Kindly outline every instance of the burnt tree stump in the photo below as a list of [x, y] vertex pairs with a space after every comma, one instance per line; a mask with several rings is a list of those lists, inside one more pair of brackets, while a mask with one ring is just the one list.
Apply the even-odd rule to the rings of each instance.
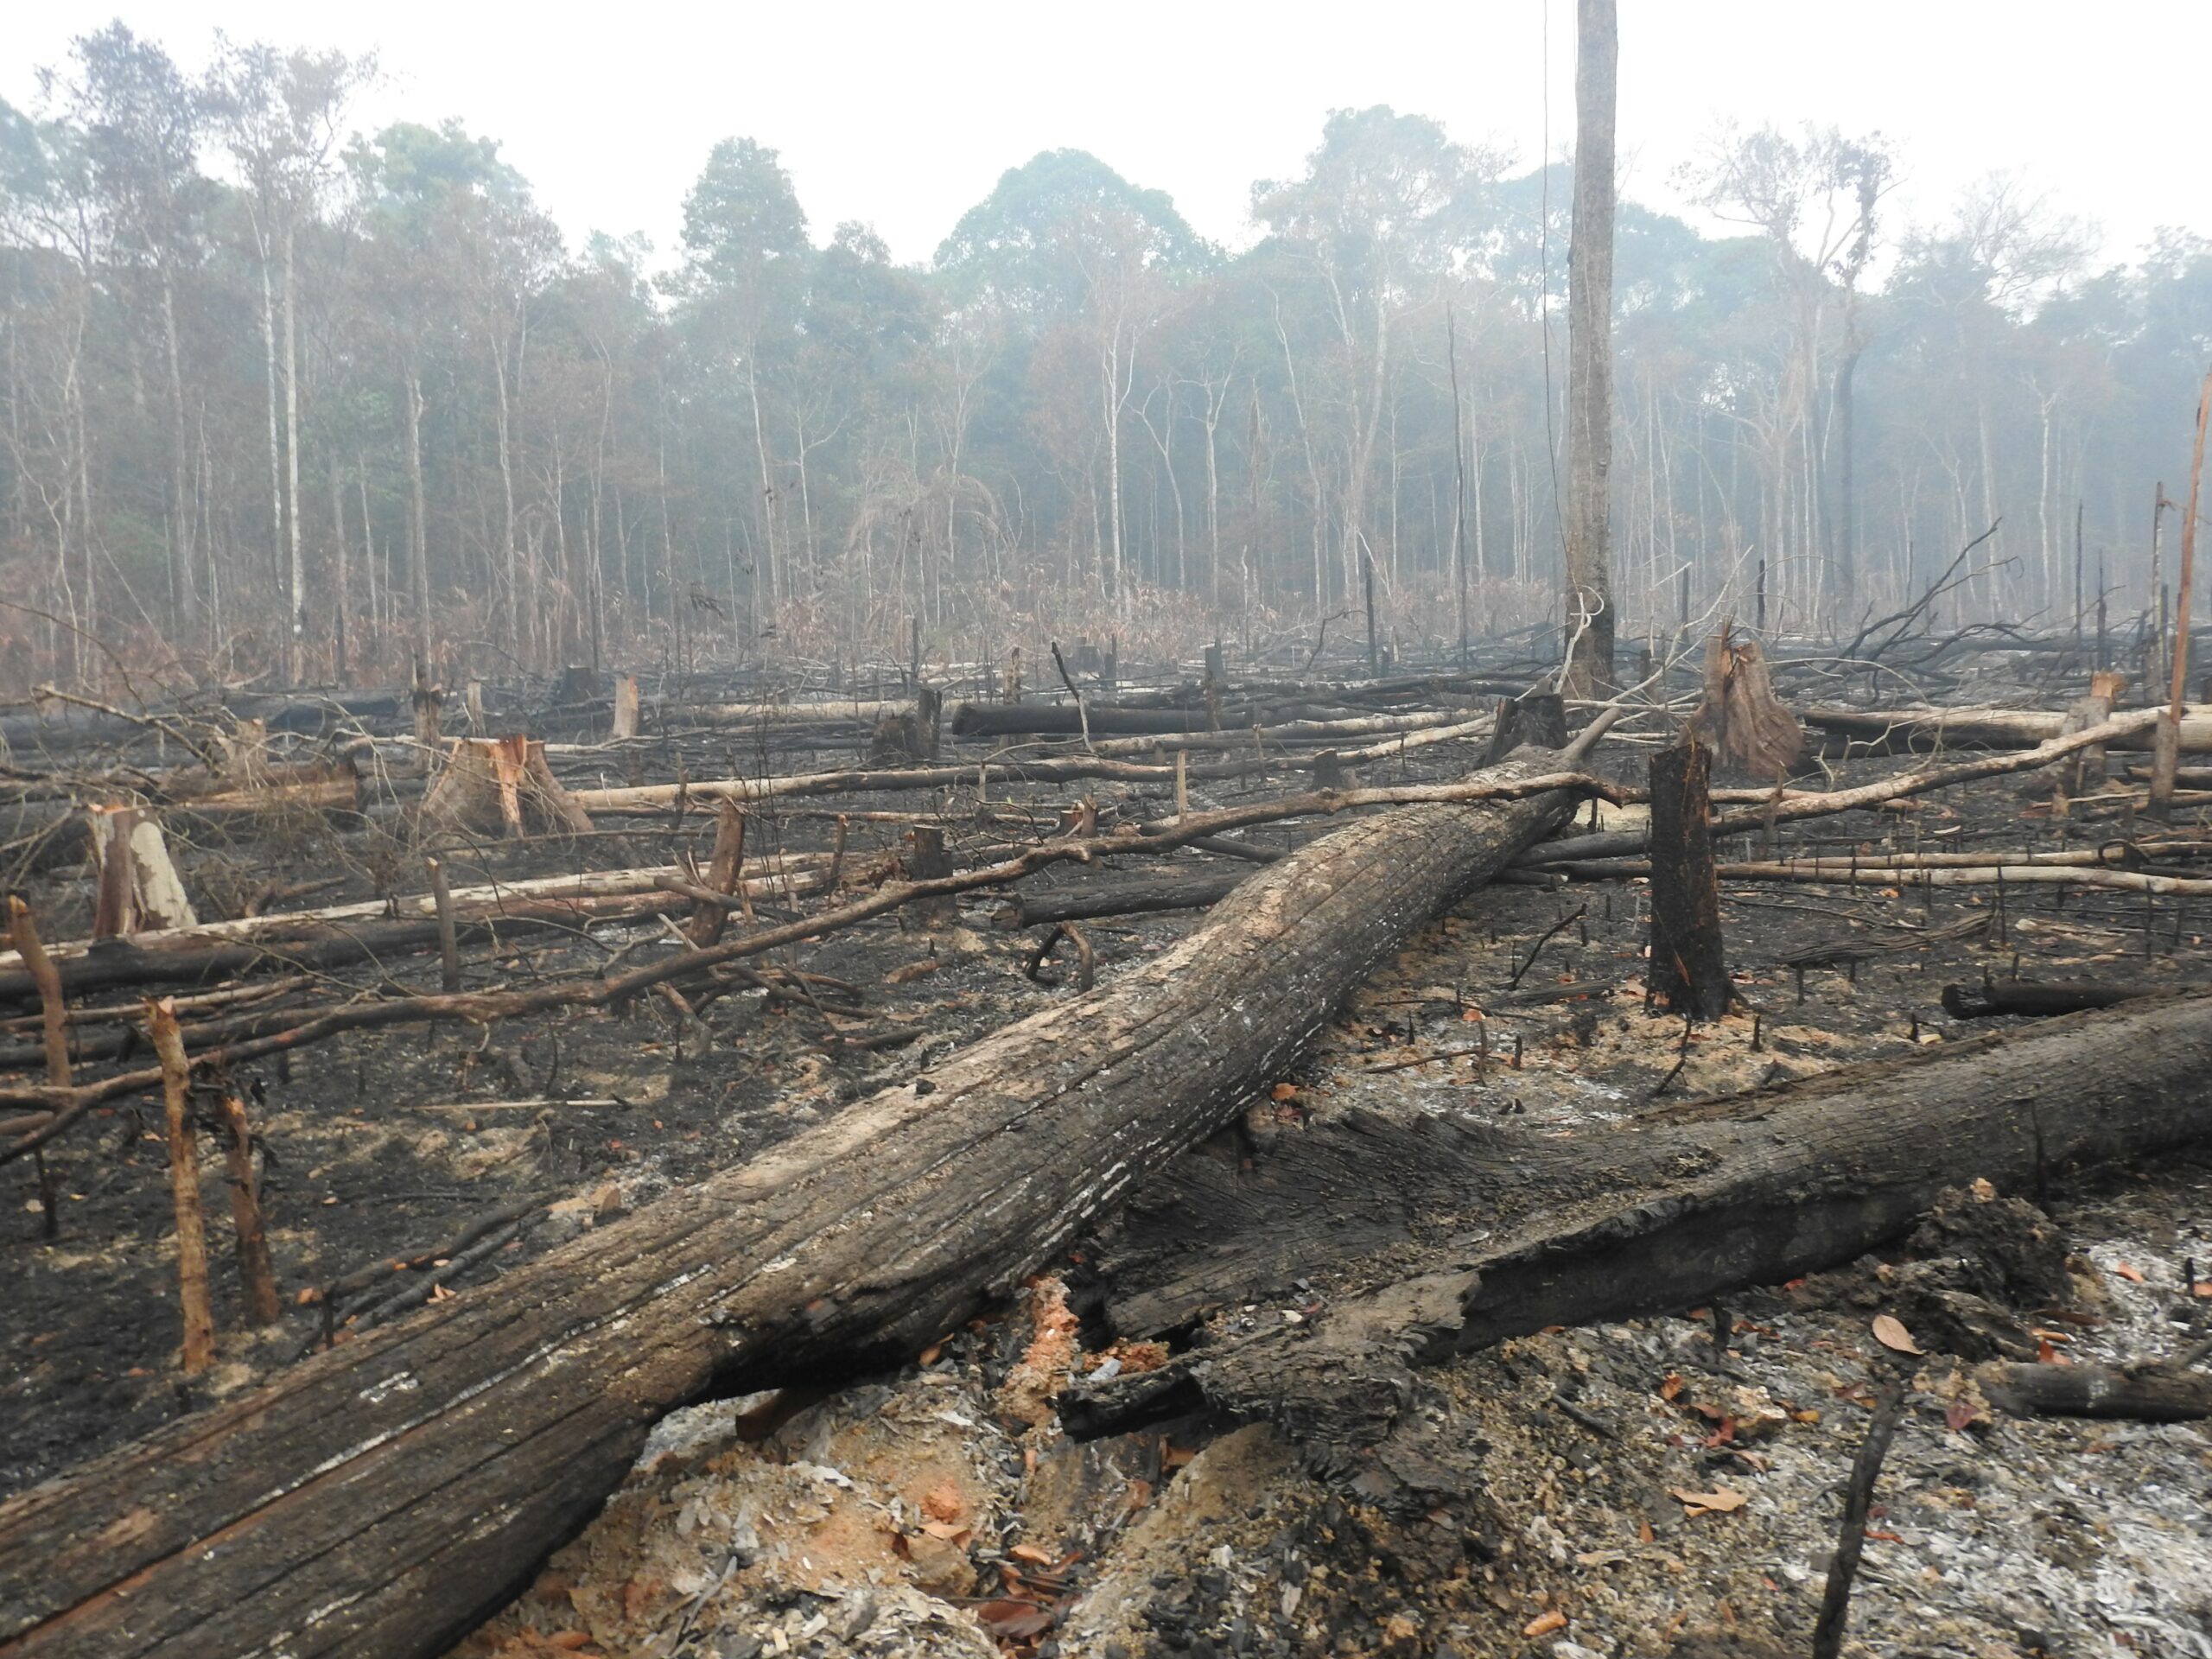
[[1672, 1011], [1706, 1021], [1725, 1015], [1731, 996], [1719, 910], [1718, 886], [1710, 824], [1710, 751], [1692, 738], [1653, 756], [1650, 764], [1650, 956], [1647, 983], [1656, 1001]]

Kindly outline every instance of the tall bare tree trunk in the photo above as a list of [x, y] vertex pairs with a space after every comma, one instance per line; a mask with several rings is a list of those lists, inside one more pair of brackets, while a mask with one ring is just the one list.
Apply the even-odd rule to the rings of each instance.
[[430, 597], [427, 555], [427, 522], [422, 460], [421, 423], [423, 404], [418, 366], [410, 359], [406, 367], [404, 393], [406, 459], [410, 493], [410, 575], [414, 611], [414, 649], [423, 673], [429, 673], [431, 643]]
[[1565, 684], [1570, 695], [1586, 696], [1612, 683], [1615, 618], [1611, 594], [1609, 475], [1611, 453], [1612, 367], [1610, 334], [1615, 193], [1614, 139], [1618, 48], [1616, 0], [1578, 0], [1577, 123], [1570, 262], [1569, 484], [1566, 621], [1572, 641]]
[[348, 615], [350, 606], [349, 563], [344, 519], [342, 474], [334, 456], [329, 461], [328, 479], [330, 492], [332, 549], [334, 562], [334, 676], [340, 686], [346, 684], [349, 667]]
[[[257, 238], [260, 245], [261, 323], [264, 356], [271, 542], [270, 550], [272, 560], [281, 569], [283, 556], [284, 517], [279, 412], [280, 386], [275, 316], [276, 308], [268, 246], [264, 238]], [[289, 597], [296, 603], [297, 589], [287, 589]], [[290, 652], [287, 650], [287, 668], [291, 670]]]
[[505, 645], [512, 656], [518, 651], [522, 634], [522, 600], [510, 421], [510, 397], [505, 340], [497, 342], [493, 352], [497, 395], [497, 443], [503, 503], [502, 537], [507, 597], [505, 617]]
[[196, 518], [190, 480], [190, 447], [176, 320], [173, 279], [164, 262], [161, 275], [161, 296], [168, 373], [171, 428], [171, 472], [168, 582], [171, 620], [181, 634], [196, 617], [198, 610], [194, 569]]
[[296, 686], [302, 680], [307, 601], [300, 505], [299, 410], [296, 312], [295, 232], [288, 217], [283, 237], [283, 356], [285, 407], [290, 625], [288, 657], [289, 679]]

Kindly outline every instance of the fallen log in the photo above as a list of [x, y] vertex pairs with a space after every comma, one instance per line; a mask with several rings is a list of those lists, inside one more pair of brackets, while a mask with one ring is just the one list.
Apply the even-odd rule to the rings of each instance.
[[2116, 1006], [2123, 1002], [2172, 991], [2176, 987], [2143, 982], [2033, 982], [2007, 981], [1979, 985], [1946, 984], [1941, 994], [1941, 1005], [1950, 1018], [1963, 1020], [2015, 1015], [2044, 1018]]
[[[760, 779], [740, 779], [570, 791], [573, 799], [588, 813], [660, 812], [683, 802], [752, 801], [836, 794], [961, 787], [978, 780], [978, 765], [987, 766], [992, 779], [1051, 783], [1092, 779], [1171, 785], [1177, 781], [1178, 767], [1087, 755], [1033, 758], [883, 770], [843, 770]], [[1186, 763], [1181, 772], [1185, 780], [1230, 780], [1277, 772], [1320, 772], [1329, 767], [1388, 758], [1416, 748], [1487, 734], [1491, 721], [1484, 717], [1394, 735], [1357, 749], [1314, 755], [1274, 754], [1248, 760]]]
[[[1982, 708], [1874, 711], [1815, 707], [1802, 716], [1808, 725], [1874, 747], [1875, 751], [2029, 747], [2069, 734], [2069, 713]], [[2212, 707], [2196, 705], [2184, 710], [2181, 724], [2180, 753], [2212, 753]], [[2155, 744], [2148, 722], [2142, 728], [2121, 733], [2108, 740], [2111, 747], [2148, 752]]]
[[1086, 1251], [1110, 1327], [1132, 1337], [1186, 1327], [1213, 1310], [1287, 1295], [1328, 1303], [1319, 1316], [1194, 1348], [1159, 1370], [1081, 1387], [1065, 1399], [1062, 1417], [1074, 1433], [1096, 1435], [1204, 1407], [1281, 1421], [1326, 1465], [1343, 1465], [1388, 1432], [1411, 1385], [1406, 1368], [1556, 1325], [1628, 1318], [1693, 1306], [1746, 1284], [1774, 1283], [1846, 1261], [1905, 1230], [1943, 1189], [1984, 1178], [2003, 1189], [2031, 1189], [2067, 1171], [2137, 1160], [2212, 1137], [2212, 995], [2149, 999], [1707, 1103], [1649, 1113], [1623, 1127], [1560, 1141], [1462, 1117], [1391, 1121], [1368, 1113], [1279, 1137], [1248, 1173], [1223, 1160], [1183, 1160], [1175, 1190]]
[[[1009, 1287], [1173, 1152], [1208, 1133], [1301, 1050], [1351, 987], [1423, 922], [1573, 810], [1573, 792], [1554, 788], [1505, 804], [1412, 806], [1352, 823], [1255, 875], [1206, 925], [1099, 993], [1073, 998], [955, 1054], [915, 1081], [883, 1091], [767, 1154], [583, 1236], [485, 1289], [463, 1293], [309, 1360], [273, 1382], [0, 1505], [0, 1655], [203, 1659], [248, 1651], [363, 1656], [433, 1655], [507, 1596], [547, 1549], [574, 1531], [631, 1465], [658, 1414], [708, 1390], [846, 1375], [919, 1350]], [[1544, 777], [1560, 757], [1541, 753], [1509, 760], [1504, 778]]]
[[[181, 963], [196, 955], [220, 955], [226, 946], [267, 941], [266, 954], [282, 956], [282, 941], [300, 942], [347, 930], [366, 938], [388, 919], [403, 924], [401, 931], [385, 930], [381, 936], [388, 944], [412, 937], [403, 925], [435, 917], [435, 896], [425, 893], [258, 915], [148, 932], [116, 940], [85, 939], [47, 943], [46, 950], [68, 993], [141, 982], [188, 983], [180, 979], [137, 980], [118, 976], [125, 961]], [[472, 923], [546, 914], [542, 906], [663, 893], [669, 879], [687, 874], [675, 865], [522, 880], [454, 889], [449, 894], [458, 918]], [[752, 892], [766, 900], [785, 890], [772, 879], [819, 870], [827, 855], [797, 854], [756, 859]], [[36, 994], [36, 986], [17, 952], [0, 950], [0, 1002]]]
[[1208, 907], [1219, 901], [1255, 874], [1255, 866], [1155, 874], [1099, 871], [1056, 887], [1018, 893], [994, 916], [995, 925], [1009, 930], [1107, 917]]
[[1978, 1368], [1974, 1377], [1989, 1402], [2012, 1414], [2176, 1422], [2212, 1418], [2212, 1376], [2169, 1365], [2152, 1363], [2124, 1368], [2085, 1364], [2057, 1364], [1994, 1362]]

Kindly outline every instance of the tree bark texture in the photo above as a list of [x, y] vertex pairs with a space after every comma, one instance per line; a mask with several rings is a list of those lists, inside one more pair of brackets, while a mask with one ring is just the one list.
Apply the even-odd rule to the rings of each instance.
[[[511, 1593], [536, 1560], [582, 1523], [632, 1462], [659, 1414], [707, 1391], [846, 1375], [915, 1352], [1010, 1287], [1171, 1155], [1211, 1131], [1303, 1049], [1349, 989], [1433, 912], [1488, 878], [1573, 810], [1572, 794], [1552, 791], [1503, 805], [1421, 805], [1377, 814], [1318, 841], [1256, 875], [1198, 931], [1108, 988], [1023, 1020], [744, 1166], [678, 1192], [510, 1274], [307, 1361], [275, 1382], [0, 1506], [0, 1655], [200, 1659], [261, 1649], [296, 1656], [434, 1655]], [[1508, 761], [1506, 773], [1541, 777], [1561, 758], [1543, 752]]]

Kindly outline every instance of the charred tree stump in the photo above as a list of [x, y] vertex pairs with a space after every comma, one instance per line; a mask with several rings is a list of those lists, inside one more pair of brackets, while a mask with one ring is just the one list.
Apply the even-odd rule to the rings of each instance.
[[588, 814], [552, 773], [545, 760], [543, 744], [518, 734], [500, 739], [458, 739], [450, 743], [447, 762], [425, 794], [421, 813], [426, 823], [484, 835], [521, 838], [534, 830], [588, 832], [593, 826]]
[[415, 660], [410, 698], [416, 750], [416, 769], [427, 775], [433, 770], [442, 748], [441, 728], [444, 688], [432, 683], [428, 664], [419, 658]]
[[[954, 868], [945, 847], [943, 829], [934, 826], [917, 825], [910, 832], [909, 875], [917, 880], [931, 880], [950, 875]], [[958, 919], [957, 902], [948, 899], [918, 900], [912, 908], [916, 920], [925, 928], [936, 928], [953, 925]]]
[[1656, 1001], [1675, 1013], [1706, 1021], [1725, 1015], [1732, 994], [1719, 911], [1718, 881], [1710, 829], [1710, 752], [1692, 738], [1654, 755], [1650, 764], [1650, 951], [1648, 983]]
[[[1395, 809], [1351, 823], [1260, 872], [1201, 928], [1089, 996], [1070, 1000], [953, 1053], [916, 1080], [882, 1091], [755, 1160], [599, 1228], [480, 1290], [465, 1291], [307, 1361], [274, 1381], [0, 1505], [0, 1651], [12, 1659], [213, 1659], [257, 1649], [384, 1659], [436, 1654], [511, 1594], [539, 1559], [599, 1508], [663, 1413], [705, 1392], [846, 1376], [917, 1352], [1016, 1284], [1175, 1152], [1207, 1135], [1282, 1073], [1353, 986], [1437, 911], [1482, 883], [1573, 810], [1573, 794], [1560, 789], [1482, 808], [1440, 803]], [[1540, 778], [1580, 757], [1539, 753], [1508, 761], [1505, 777]]]
[[280, 1317], [280, 1306], [259, 1200], [259, 1190], [254, 1170], [251, 1128], [244, 1101], [234, 1095], [226, 1094], [221, 1105], [226, 1137], [226, 1160], [241, 1281], [252, 1322], [263, 1327], [275, 1324]]
[[1537, 691], [1501, 701], [1485, 763], [1493, 764], [1523, 744], [1559, 749], [1567, 744], [1565, 702], [1558, 694]]
[[[721, 803], [707, 876], [707, 885], [714, 893], [728, 895], [738, 891], [744, 855], [747, 821], [744, 813], [733, 801]], [[728, 907], [701, 901], [696, 904], [686, 930], [692, 943], [703, 949], [720, 942], [729, 913]]]
[[158, 819], [142, 808], [125, 806], [92, 808], [88, 819], [96, 865], [93, 938], [108, 938], [144, 931], [192, 927], [197, 919], [168, 850]]
[[174, 1006], [165, 1000], [148, 1001], [149, 1028], [161, 1063], [182, 1318], [181, 1367], [188, 1376], [205, 1371], [213, 1361], [214, 1335], [200, 1193], [200, 1170], [189, 1095], [189, 1070]]

